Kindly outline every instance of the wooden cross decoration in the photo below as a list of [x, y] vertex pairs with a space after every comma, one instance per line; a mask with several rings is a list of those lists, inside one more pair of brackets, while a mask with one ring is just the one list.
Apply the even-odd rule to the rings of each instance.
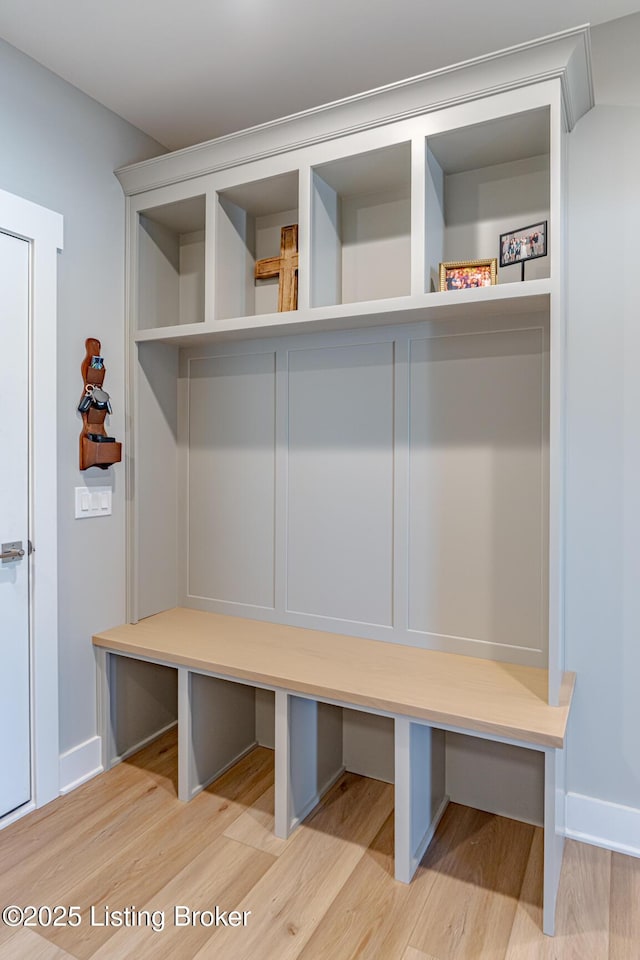
[[269, 279], [277, 276], [279, 280], [278, 312], [297, 310], [298, 290], [298, 224], [281, 227], [280, 256], [258, 260], [255, 265], [255, 279]]

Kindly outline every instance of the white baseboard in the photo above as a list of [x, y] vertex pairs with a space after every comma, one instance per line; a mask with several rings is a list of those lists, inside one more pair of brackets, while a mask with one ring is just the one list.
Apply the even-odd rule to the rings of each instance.
[[640, 857], [640, 809], [625, 806], [574, 793], [567, 793], [566, 798], [566, 837], [577, 840], [636, 857]]
[[59, 772], [60, 794], [63, 796], [103, 771], [101, 759], [101, 737], [95, 736], [60, 755], [59, 760]]
[[30, 801], [15, 810], [14, 810], [0, 819], [0, 830], [12, 824], [36, 809], [35, 802]]

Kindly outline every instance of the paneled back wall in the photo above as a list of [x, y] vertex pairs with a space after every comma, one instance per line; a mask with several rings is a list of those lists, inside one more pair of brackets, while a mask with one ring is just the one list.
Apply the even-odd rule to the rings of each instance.
[[547, 606], [547, 553], [548, 317], [536, 314], [515, 318], [497, 317], [472, 326], [458, 321], [194, 347], [181, 351], [178, 428], [180, 499], [187, 503], [186, 524], [180, 532], [182, 581], [178, 587], [179, 603], [204, 609], [541, 666], [546, 666]]

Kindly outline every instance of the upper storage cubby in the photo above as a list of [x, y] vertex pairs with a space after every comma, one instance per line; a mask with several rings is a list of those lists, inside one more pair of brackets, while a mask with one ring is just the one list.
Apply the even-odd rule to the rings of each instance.
[[258, 260], [280, 256], [281, 228], [298, 223], [298, 171], [293, 171], [268, 178], [223, 189], [217, 192], [217, 211], [215, 271], [215, 320], [275, 313], [278, 309], [278, 278], [255, 280], [255, 265]]
[[[128, 243], [131, 250], [129, 324], [135, 342], [161, 341], [181, 346], [199, 343], [407, 323], [424, 320], [484, 322], [494, 317], [560, 309], [563, 299], [565, 137], [593, 104], [588, 29], [582, 27], [376, 90], [130, 166], [116, 172], [128, 197]], [[498, 287], [440, 292], [440, 263], [499, 259], [500, 235], [514, 233], [512, 264], [498, 268]], [[478, 277], [449, 276], [450, 287], [478, 286]], [[534, 225], [546, 223], [547, 248], [542, 253]], [[270, 272], [281, 265], [281, 244], [286, 255], [281, 284]], [[299, 254], [294, 233], [282, 229], [298, 224]], [[300, 297], [294, 308], [295, 279]], [[206, 227], [205, 242], [195, 236]]]
[[204, 196], [197, 196], [140, 211], [138, 215], [137, 245], [138, 265], [138, 291], [137, 330], [145, 330], [202, 322], [205, 318], [205, 238], [206, 204]]
[[311, 306], [315, 307], [404, 296], [411, 293], [411, 143], [401, 143], [365, 153], [341, 158], [313, 168], [311, 224]]
[[[508, 283], [521, 280], [521, 264], [500, 267], [499, 235], [550, 220], [550, 110], [544, 107], [429, 136], [426, 142], [426, 292], [439, 289], [439, 263], [443, 261], [466, 261], [491, 258], [498, 258], [498, 283]], [[550, 276], [549, 255], [526, 262], [526, 280]], [[548, 222], [548, 234], [552, 227]]]

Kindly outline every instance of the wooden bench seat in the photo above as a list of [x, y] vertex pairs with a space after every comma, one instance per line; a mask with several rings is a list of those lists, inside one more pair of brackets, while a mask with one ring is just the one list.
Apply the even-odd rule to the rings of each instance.
[[[93, 637], [99, 663], [104, 767], [114, 762], [109, 657], [115, 655], [150, 661], [178, 669], [179, 796], [187, 801], [241, 754], [228, 721], [217, 723], [214, 700], [225, 701], [226, 716], [235, 715], [235, 700], [248, 687], [262, 687], [275, 691], [275, 748], [276, 754], [275, 833], [286, 837], [310, 811], [327, 785], [316, 773], [319, 702], [390, 716], [394, 721], [396, 822], [396, 878], [409, 882], [448, 803], [444, 790], [444, 730], [452, 730], [541, 751], [545, 756], [545, 857], [544, 930], [553, 933], [556, 895], [562, 857], [562, 841], [557, 790], [575, 674], [565, 673], [560, 706], [547, 704], [547, 671], [330, 633], [177, 607], [146, 619], [100, 632]], [[201, 776], [202, 761], [195, 762], [193, 730], [199, 730], [196, 740], [214, 739], [223, 726], [231, 744], [213, 744], [208, 777]], [[213, 695], [192, 695], [192, 686], [198, 674], [216, 678], [205, 683], [222, 684]], [[200, 769], [200, 780], [194, 779], [194, 769]]]
[[550, 707], [547, 702], [547, 671], [307, 629], [215, 614], [179, 607], [138, 622], [103, 631], [92, 638], [95, 646], [160, 662], [239, 679], [427, 721], [432, 724], [450, 726], [556, 748], [563, 748], [575, 674], [565, 673], [560, 707]]

